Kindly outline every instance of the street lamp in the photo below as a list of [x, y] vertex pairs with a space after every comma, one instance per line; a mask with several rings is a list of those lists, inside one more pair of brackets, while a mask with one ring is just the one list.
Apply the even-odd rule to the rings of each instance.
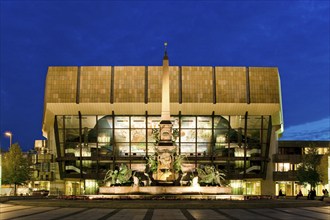
[[[0, 149], [0, 197], [2, 194], [2, 157], [1, 146]], [[12, 144], [12, 136], [13, 136], [11, 132], [8, 131], [4, 133], [6, 135], [4, 136], [10, 137], [10, 148]]]
[[13, 134], [9, 131], [8, 131], [4, 133], [5, 135], [6, 136], [10, 138], [10, 148], [12, 144], [12, 138]]

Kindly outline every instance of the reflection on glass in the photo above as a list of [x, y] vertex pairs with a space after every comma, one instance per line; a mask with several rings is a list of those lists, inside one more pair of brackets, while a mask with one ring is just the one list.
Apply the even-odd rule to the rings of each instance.
[[96, 123], [96, 116], [82, 116], [81, 119], [82, 123], [82, 127], [93, 128], [95, 127]]
[[179, 117], [171, 117], [171, 123], [172, 121], [173, 128], [179, 128]]
[[129, 117], [115, 117], [115, 128], [129, 128]]
[[186, 143], [187, 144], [183, 143], [181, 145], [181, 154], [184, 155], [191, 156], [195, 155], [195, 146], [194, 144]]
[[65, 116], [65, 127], [68, 128], [79, 128], [79, 117], [77, 116]]
[[132, 156], [145, 156], [146, 154], [146, 147], [145, 143], [135, 143], [131, 145], [131, 152]]
[[181, 127], [184, 128], [196, 128], [196, 117], [182, 117], [181, 120]]
[[97, 126], [94, 127], [96, 127], [100, 128], [98, 129], [107, 128], [111, 128], [113, 127], [112, 122], [112, 116], [110, 115], [106, 115], [108, 116], [102, 116], [104, 117], [99, 116], [98, 119]]
[[181, 129], [181, 142], [195, 142], [196, 138], [196, 131], [193, 129]]
[[200, 143], [198, 144], [197, 145], [197, 156], [206, 156], [210, 154], [210, 144], [206, 143]]
[[125, 156], [129, 156], [129, 145], [125, 143], [123, 144], [117, 144], [118, 152], [118, 156], [122, 156], [121, 157]]
[[112, 156], [113, 154], [113, 149], [112, 145], [109, 145], [109, 143], [99, 143], [99, 155], [102, 156]]
[[240, 116], [242, 115], [238, 116], [231, 116], [230, 119], [230, 124], [231, 128], [238, 129], [236, 128], [244, 127], [245, 123], [245, 121], [244, 116]]
[[212, 128], [212, 117], [197, 117], [197, 127], [200, 128]]
[[146, 126], [146, 118], [144, 117], [131, 117], [131, 128], [145, 128]]
[[63, 136], [64, 134], [64, 130], [63, 129], [59, 129], [58, 132], [60, 144], [61, 143], [64, 141]]
[[216, 116], [215, 118], [214, 116], [214, 128], [217, 129], [228, 129], [229, 127], [229, 118], [228, 116], [224, 117], [220, 116]]
[[152, 142], [155, 143], [155, 141], [156, 141], [152, 132], [152, 129], [149, 129], [147, 130], [148, 134], [148, 142]]
[[129, 129], [115, 129], [115, 142], [129, 142]]
[[79, 129], [66, 129], [66, 142], [78, 142], [79, 140]]
[[212, 140], [211, 141], [212, 137], [212, 130], [210, 129], [198, 129], [197, 132], [197, 141], [200, 142], [211, 142]]
[[161, 117], [148, 117], [148, 128], [159, 128], [160, 118]]
[[145, 142], [146, 138], [145, 132], [147, 131], [144, 129], [131, 129], [131, 141], [134, 142]]
[[155, 146], [153, 143], [148, 143], [148, 155], [154, 155], [156, 151]]
[[57, 125], [59, 129], [63, 128], [63, 120], [64, 116], [57, 116]]

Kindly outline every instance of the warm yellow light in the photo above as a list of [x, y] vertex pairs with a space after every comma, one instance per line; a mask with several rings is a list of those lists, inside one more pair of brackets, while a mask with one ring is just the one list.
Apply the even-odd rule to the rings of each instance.
[[11, 137], [12, 135], [12, 133], [8, 131], [8, 132], [3, 133], [5, 134], [5, 136]]
[[10, 138], [10, 148], [12, 144], [12, 138], [13, 134], [9, 131], [8, 131], [4, 133], [4, 135]]

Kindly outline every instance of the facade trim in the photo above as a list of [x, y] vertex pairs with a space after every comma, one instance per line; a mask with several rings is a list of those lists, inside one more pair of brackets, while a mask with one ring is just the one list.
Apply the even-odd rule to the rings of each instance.
[[179, 66], [179, 71], [178, 78], [179, 76], [178, 83], [179, 87], [178, 90], [179, 88], [178, 94], [179, 92], [178, 96], [179, 94], [179, 104], [182, 104], [182, 68], [183, 67]]
[[111, 66], [111, 80], [110, 85], [111, 83], [110, 88], [110, 103], [113, 104], [114, 102], [114, 66]]
[[250, 86], [249, 71], [249, 67], [246, 67], [246, 100], [247, 104], [250, 104], [251, 103], [250, 96]]
[[145, 101], [144, 101], [146, 105], [148, 102], [148, 66], [145, 66]]
[[212, 70], [212, 75], [213, 89], [213, 104], [216, 104], [216, 75], [215, 68], [213, 65]]
[[80, 80], [81, 72], [81, 68], [82, 67], [78, 66], [77, 75], [76, 91], [76, 104], [79, 104], [80, 98]]

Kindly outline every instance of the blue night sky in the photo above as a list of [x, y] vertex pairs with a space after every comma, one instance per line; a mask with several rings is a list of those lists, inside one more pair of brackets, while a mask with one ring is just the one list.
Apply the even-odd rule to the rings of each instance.
[[1, 104], [0, 117], [1, 147], [7, 149], [9, 145], [9, 139], [2, 134], [10, 130], [13, 134], [13, 142], [18, 142], [24, 150], [33, 148], [34, 140], [43, 138], [41, 133], [43, 110], [44, 86], [48, 66], [82, 65], [88, 66], [109, 65], [161, 65], [162, 61], [164, 41], [168, 41], [168, 51], [171, 65], [214, 66], [278, 66], [281, 79], [285, 133], [283, 138], [293, 140], [330, 140], [330, 103], [329, 86], [330, 82], [329, 33], [329, 1], [162, 1], [30, 1], [2, 0], [0, 11], [1, 24], [0, 35], [1, 42], [0, 73]]

